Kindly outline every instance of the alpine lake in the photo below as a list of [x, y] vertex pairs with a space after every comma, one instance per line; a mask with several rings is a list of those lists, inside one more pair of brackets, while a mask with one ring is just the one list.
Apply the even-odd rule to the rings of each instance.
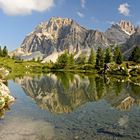
[[7, 80], [7, 84], [11, 92], [11, 95], [15, 97], [16, 101], [8, 108], [0, 112], [1, 117], [0, 122], [0, 140], [136, 140], [140, 139], [140, 85], [133, 83], [126, 78], [128, 77], [111, 77], [88, 74], [75, 74], [68, 72], [67, 73], [61, 72], [54, 73], [49, 73], [45, 75], [35, 76], [22, 76]]

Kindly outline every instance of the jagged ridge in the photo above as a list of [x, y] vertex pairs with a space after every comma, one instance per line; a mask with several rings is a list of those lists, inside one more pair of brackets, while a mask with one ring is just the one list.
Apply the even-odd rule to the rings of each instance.
[[[36, 57], [46, 58], [45, 61], [51, 60], [55, 61], [57, 59], [58, 55], [62, 53], [64, 50], [68, 50], [69, 52], [76, 53], [83, 51], [83, 50], [88, 52], [90, 48], [94, 48], [96, 51], [99, 46], [103, 48], [104, 49], [111, 45], [112, 44], [124, 44], [129, 40], [134, 33], [135, 35], [135, 28], [130, 22], [126, 21], [122, 21], [119, 23], [113, 25], [104, 33], [97, 30], [89, 30], [81, 26], [75, 22], [71, 19], [67, 18], [58, 18], [54, 17], [47, 21], [42, 23], [37, 26], [34, 31], [27, 35], [20, 47], [15, 51], [11, 53], [14, 54], [22, 56], [22, 59], [33, 59], [31, 58], [38, 56]], [[126, 48], [123, 50], [127, 51], [127, 48], [123, 47]], [[35, 53], [38, 52], [40, 53]]]

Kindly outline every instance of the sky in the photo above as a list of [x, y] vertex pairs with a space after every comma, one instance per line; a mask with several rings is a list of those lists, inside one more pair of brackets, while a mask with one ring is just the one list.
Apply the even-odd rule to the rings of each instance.
[[15, 49], [19, 47], [22, 42], [27, 34], [29, 33], [41, 22], [49, 20], [52, 17], [66, 17], [71, 18], [81, 25], [88, 29], [97, 29], [101, 31], [104, 31], [114, 23], [119, 22], [121, 19], [126, 20], [130, 20], [133, 24], [137, 25], [136, 26], [140, 24], [140, 14], [139, 16], [140, 10], [140, 0], [0, 0], [0, 45], [2, 46], [6, 45], [10, 51]]

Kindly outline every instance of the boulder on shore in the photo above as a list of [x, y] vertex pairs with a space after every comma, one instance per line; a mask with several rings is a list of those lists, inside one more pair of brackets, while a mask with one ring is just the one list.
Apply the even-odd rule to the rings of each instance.
[[6, 85], [1, 82], [0, 83], [0, 110], [7, 106], [16, 100], [15, 99], [14, 97], [10, 95], [10, 91]]

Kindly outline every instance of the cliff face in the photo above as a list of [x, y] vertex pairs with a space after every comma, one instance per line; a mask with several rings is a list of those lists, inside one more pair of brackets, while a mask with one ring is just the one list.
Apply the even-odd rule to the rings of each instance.
[[135, 33], [135, 28], [133, 24], [129, 21], [121, 20], [119, 24], [119, 26], [122, 28], [120, 29], [126, 33], [126, 34], [131, 35]]
[[54, 52], [58, 52], [62, 51], [66, 49], [73, 52], [77, 50], [75, 49], [81, 50], [79, 49], [91, 48], [95, 48], [96, 50], [96, 45], [99, 44], [104, 48], [108, 45], [110, 45], [107, 43], [109, 43], [107, 39], [104, 35], [104, 34], [98, 31], [90, 30], [90, 31], [82, 27], [75, 22], [71, 19], [65, 18], [51, 18], [48, 22], [40, 23], [42, 24], [38, 25], [36, 29], [31, 33], [27, 36], [21, 45], [21, 49], [25, 52], [29, 52], [27, 53], [39, 51], [47, 56], [53, 53]]
[[129, 21], [121, 20], [120, 22], [112, 25], [105, 33], [105, 34], [107, 37], [112, 43], [112, 44], [116, 43], [114, 44], [122, 44], [126, 42], [130, 37], [131, 35], [135, 33], [135, 28], [133, 24]]
[[139, 46], [140, 44], [140, 27], [139, 27], [135, 30], [137, 31], [133, 34], [131, 36], [129, 40], [127, 40], [126, 45], [131, 47], [135, 46]]
[[64, 51], [64, 50], [68, 50], [70, 52], [77, 52], [84, 49], [88, 50], [89, 48], [93, 48], [96, 50], [97, 50], [97, 46], [101, 46], [104, 50], [108, 45], [109, 47], [110, 42], [109, 41], [103, 33], [96, 30], [88, 30], [75, 22], [71, 19], [67, 18], [51, 18], [49, 21], [45, 22], [42, 23], [37, 26], [34, 31], [27, 35], [20, 47], [15, 51], [13, 52], [17, 55], [29, 55], [32, 53], [38, 52], [39, 50], [44, 57], [48, 57], [50, 55], [54, 53], [58, 53]]
[[140, 47], [140, 27], [138, 27], [135, 32], [135, 33], [131, 35], [129, 39], [128, 39], [124, 45], [124, 47], [122, 49], [123, 53], [125, 57], [125, 58], [129, 58], [129, 57], [132, 52], [135, 46], [136, 48], [136, 46]]
[[130, 37], [127, 33], [126, 35], [126, 31], [125, 33], [118, 24], [115, 24], [111, 26], [105, 33], [106, 37], [110, 40], [112, 44], [122, 44], [126, 42], [129, 38]]
[[45, 61], [49, 60], [53, 60], [55, 62], [59, 54], [60, 54], [66, 50], [70, 52], [75, 53], [82, 52], [83, 50], [89, 52], [89, 49], [92, 48], [96, 51], [99, 46], [103, 49], [113, 44], [125, 44], [130, 38], [131, 35], [135, 34], [135, 27], [128, 21], [122, 21], [119, 23], [113, 25], [104, 33], [97, 30], [89, 30], [81, 26], [75, 22], [71, 19], [67, 18], [57, 18], [53, 17], [48, 21], [42, 23], [37, 26], [34, 30], [34, 31], [27, 35], [22, 43], [20, 48], [16, 49], [12, 54], [14, 53], [15, 55], [19, 56], [23, 59], [31, 59], [41, 57], [39, 58], [44, 58]]

